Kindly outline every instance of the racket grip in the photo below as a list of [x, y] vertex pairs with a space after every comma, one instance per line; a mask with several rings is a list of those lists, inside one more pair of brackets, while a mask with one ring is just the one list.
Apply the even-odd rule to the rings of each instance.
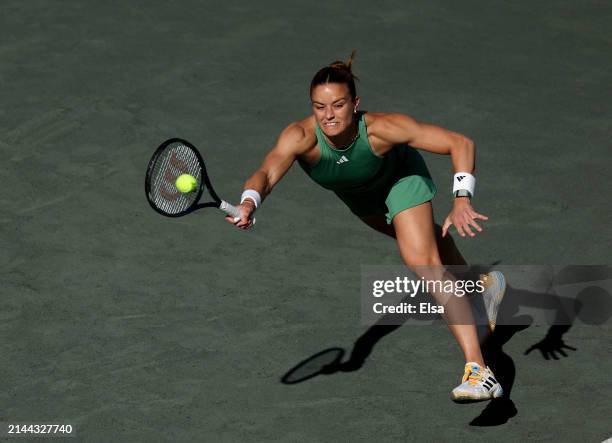
[[[240, 211], [234, 206], [227, 202], [223, 200], [222, 200], [220, 204], [219, 208], [228, 215], [234, 217], [235, 221], [240, 218]], [[251, 222], [253, 223], [254, 225], [256, 221], [254, 217]]]
[[225, 201], [222, 200], [220, 205], [219, 208], [228, 215], [233, 217], [236, 218], [240, 217], [240, 211], [234, 206]]

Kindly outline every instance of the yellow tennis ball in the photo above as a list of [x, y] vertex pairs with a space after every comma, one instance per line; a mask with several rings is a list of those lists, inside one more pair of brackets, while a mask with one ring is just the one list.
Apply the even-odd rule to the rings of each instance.
[[197, 180], [192, 175], [186, 174], [182, 174], [177, 178], [175, 183], [178, 190], [182, 193], [186, 193], [193, 192], [197, 187]]

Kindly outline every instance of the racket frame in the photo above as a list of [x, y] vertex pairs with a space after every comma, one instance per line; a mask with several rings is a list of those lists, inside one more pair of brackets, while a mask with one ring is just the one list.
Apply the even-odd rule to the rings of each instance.
[[[150, 205], [155, 211], [164, 216], [174, 218], [186, 215], [198, 209], [209, 207], [215, 207], [220, 209], [227, 213], [226, 208], [221, 207], [226, 205], [235, 209], [233, 206], [219, 198], [213, 187], [209, 178], [203, 158], [195, 146], [189, 142], [183, 139], [174, 137], [167, 140], [162, 143], [154, 153], [149, 162], [145, 179], [145, 191], [147, 199]], [[201, 169], [201, 176], [200, 185], [197, 191], [198, 193], [194, 202], [190, 207], [183, 211], [173, 214], [165, 212], [156, 206], [149, 196], [151, 192], [151, 182], [150, 177], [158, 159], [162, 152], [171, 144], [176, 142], [182, 144], [191, 149], [197, 158]], [[199, 203], [204, 190], [205, 185], [208, 191], [214, 201]]]

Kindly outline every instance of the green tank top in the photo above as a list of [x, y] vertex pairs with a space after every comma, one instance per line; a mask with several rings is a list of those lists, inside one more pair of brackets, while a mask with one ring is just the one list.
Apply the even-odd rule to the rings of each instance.
[[398, 145], [383, 156], [376, 155], [372, 149], [368, 140], [365, 118], [365, 112], [359, 112], [357, 116], [359, 128], [358, 136], [351, 145], [340, 151], [329, 145], [318, 124], [316, 126], [316, 136], [321, 153], [319, 161], [315, 165], [311, 166], [300, 160], [299, 164], [314, 181], [325, 188], [333, 191], [340, 195], [363, 194], [374, 192], [385, 192], [398, 180], [404, 176], [415, 174], [430, 176], [423, 160], [415, 149], [407, 145]]

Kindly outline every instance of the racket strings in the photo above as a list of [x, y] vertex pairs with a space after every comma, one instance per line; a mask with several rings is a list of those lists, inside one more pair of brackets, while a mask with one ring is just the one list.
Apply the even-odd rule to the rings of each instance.
[[188, 147], [180, 143], [176, 143], [168, 146], [159, 156], [153, 168], [151, 175], [151, 180], [150, 199], [159, 209], [169, 214], [177, 214], [186, 210], [194, 204], [198, 197], [198, 192], [194, 192], [183, 194], [176, 187], [176, 179], [182, 174], [189, 174], [196, 178], [197, 184], [196, 191], [200, 189], [202, 174], [200, 163], [196, 154]]

